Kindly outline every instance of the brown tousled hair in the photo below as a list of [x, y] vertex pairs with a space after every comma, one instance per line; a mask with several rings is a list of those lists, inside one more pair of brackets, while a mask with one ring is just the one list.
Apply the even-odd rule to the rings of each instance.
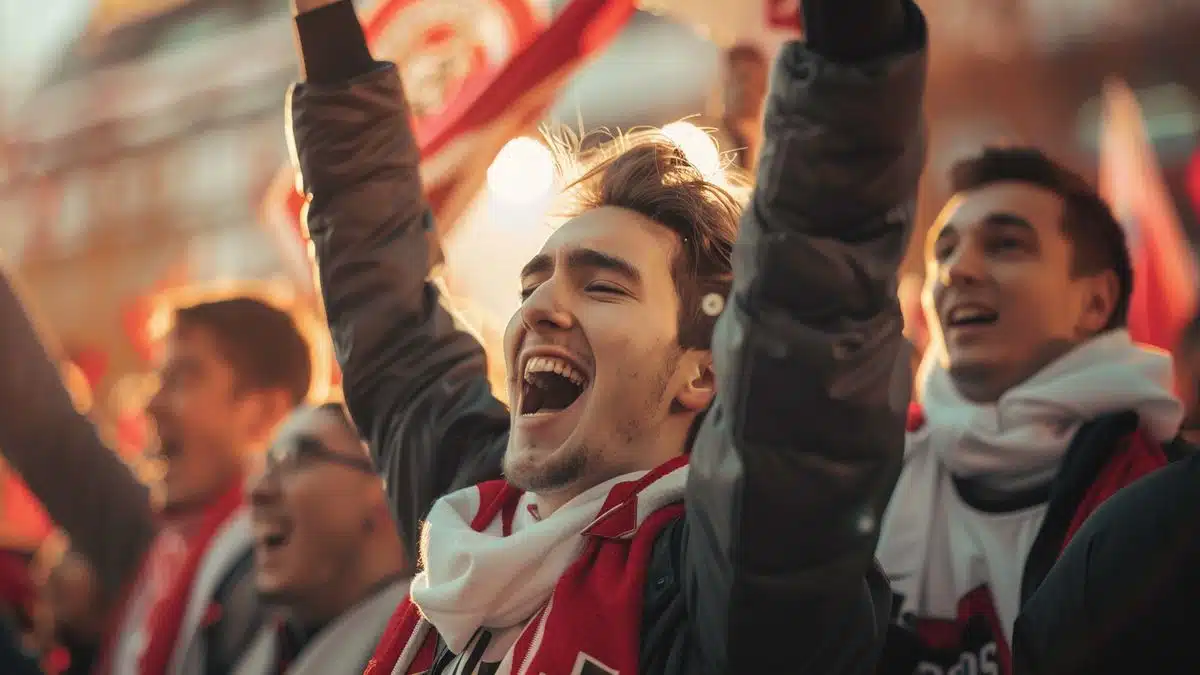
[[306, 338], [288, 313], [256, 298], [240, 296], [214, 301], [202, 302], [177, 308], [172, 321], [175, 331], [185, 331], [197, 328], [208, 331], [221, 355], [231, 365], [238, 386], [244, 390], [282, 389], [288, 393], [294, 406], [304, 401], [312, 382], [311, 354]]
[[[615, 137], [605, 146], [591, 152], [580, 168], [578, 152], [563, 152], [565, 145], [561, 140], [556, 146], [561, 174], [579, 176], [564, 190], [568, 201], [566, 218], [594, 208], [609, 206], [631, 210], [667, 227], [679, 237], [680, 247], [673, 265], [672, 273], [680, 304], [677, 339], [682, 348], [709, 350], [716, 318], [705, 313], [701, 307], [705, 297], [714, 293], [727, 299], [732, 285], [732, 251], [743, 205], [733, 193], [739, 191], [745, 180], [731, 168], [724, 172], [729, 185], [723, 185], [707, 177], [689, 161], [679, 147], [660, 133], [645, 131]], [[563, 164], [576, 164], [574, 173]]]

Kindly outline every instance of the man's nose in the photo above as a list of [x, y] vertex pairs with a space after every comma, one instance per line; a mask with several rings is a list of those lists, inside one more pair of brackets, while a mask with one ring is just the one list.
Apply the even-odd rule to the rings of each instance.
[[967, 285], [978, 283], [984, 278], [986, 261], [977, 246], [965, 243], [958, 247], [941, 263], [939, 272], [940, 280], [944, 286]]
[[530, 332], [561, 331], [570, 329], [574, 323], [573, 317], [567, 306], [567, 299], [563, 297], [567, 290], [553, 279], [543, 283], [525, 300], [520, 309], [522, 322]]
[[272, 463], [268, 462], [250, 482], [248, 489], [250, 500], [252, 506], [261, 507], [269, 505], [275, 502], [279, 494], [279, 480], [277, 467]]
[[146, 403], [145, 411], [148, 416], [156, 421], [160, 419], [165, 409], [165, 393], [163, 388], [159, 386], [154, 393]]

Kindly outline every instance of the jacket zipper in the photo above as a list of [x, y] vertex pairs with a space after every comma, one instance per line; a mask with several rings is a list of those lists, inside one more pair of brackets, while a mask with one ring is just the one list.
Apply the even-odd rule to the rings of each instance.
[[540, 645], [541, 640], [543, 636], [548, 616], [552, 608], [554, 597], [553, 591], [541, 613], [529, 650], [524, 658], [520, 668], [517, 672], [517, 675], [525, 675], [530, 667], [534, 656]]

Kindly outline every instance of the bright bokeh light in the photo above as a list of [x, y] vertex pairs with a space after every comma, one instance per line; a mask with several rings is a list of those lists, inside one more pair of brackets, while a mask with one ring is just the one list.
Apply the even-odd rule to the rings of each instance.
[[489, 191], [498, 200], [512, 204], [526, 204], [539, 201], [551, 194], [555, 180], [555, 167], [552, 154], [545, 145], [529, 137], [517, 137], [508, 142], [501, 150], [487, 171], [487, 183]]
[[713, 180], [719, 177], [722, 171], [722, 164], [719, 150], [713, 138], [707, 133], [698, 127], [688, 122], [675, 122], [662, 127], [662, 133], [680, 148], [689, 161], [706, 177]]

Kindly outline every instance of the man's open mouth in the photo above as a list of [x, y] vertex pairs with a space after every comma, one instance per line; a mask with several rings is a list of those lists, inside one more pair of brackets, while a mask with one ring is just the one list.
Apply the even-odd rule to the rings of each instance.
[[521, 415], [534, 415], [555, 413], [567, 409], [582, 395], [589, 383], [587, 377], [580, 370], [564, 359], [546, 356], [536, 356], [529, 359], [525, 364], [519, 410]]
[[979, 305], [962, 305], [952, 309], [946, 316], [948, 327], [983, 326], [994, 324], [999, 316], [995, 311]]

